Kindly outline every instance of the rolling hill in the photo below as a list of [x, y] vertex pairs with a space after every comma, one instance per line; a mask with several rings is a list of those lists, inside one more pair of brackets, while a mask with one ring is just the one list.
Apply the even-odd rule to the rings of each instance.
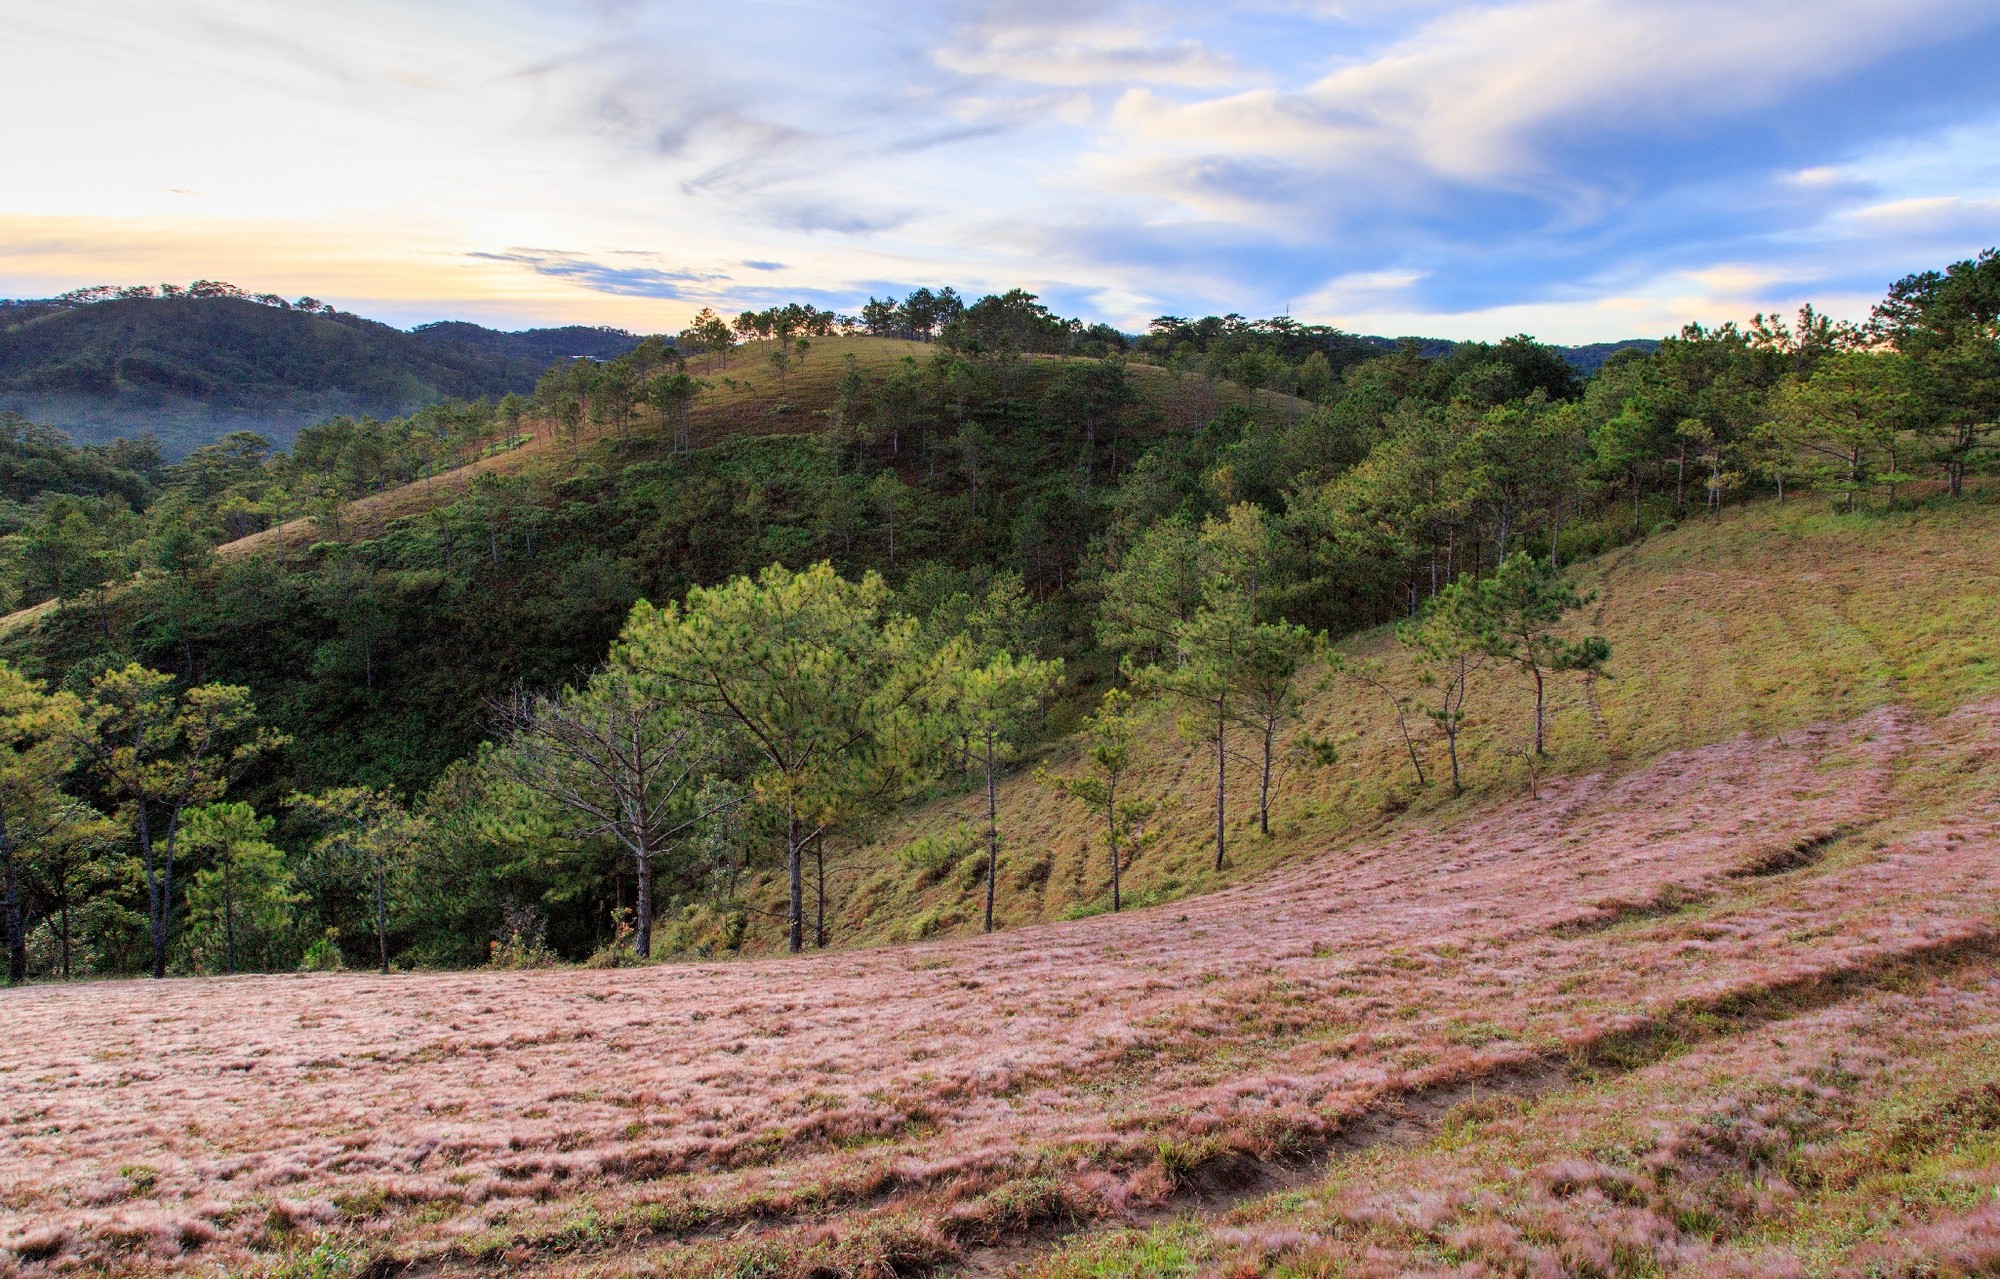
[[607, 357], [629, 349], [638, 339], [619, 331], [579, 327], [505, 333], [462, 322], [440, 322], [407, 332], [337, 311], [285, 309], [240, 297], [124, 297], [75, 305], [23, 302], [0, 304], [0, 409], [12, 409], [88, 443], [153, 432], [169, 455], [178, 455], [236, 429], [253, 429], [285, 442], [301, 427], [338, 413], [390, 416], [447, 398], [480, 398], [527, 391], [550, 363], [573, 356]]

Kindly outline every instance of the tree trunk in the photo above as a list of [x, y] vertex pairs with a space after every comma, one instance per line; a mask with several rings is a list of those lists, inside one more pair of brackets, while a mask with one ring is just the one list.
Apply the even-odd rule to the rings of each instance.
[[1463, 794], [1463, 789], [1457, 747], [1458, 738], [1463, 722], [1458, 718], [1464, 695], [1464, 686], [1467, 675], [1465, 658], [1459, 658], [1455, 681], [1447, 687], [1446, 700], [1447, 716], [1444, 722], [1446, 732], [1454, 795]]
[[1113, 913], [1121, 911], [1121, 864], [1115, 796], [1116, 778], [1107, 781], [1106, 791], [1107, 803], [1107, 828], [1111, 859], [1113, 902]]
[[1419, 754], [1416, 750], [1413, 737], [1410, 732], [1403, 704], [1399, 702], [1397, 706], [1399, 729], [1420, 788], [1427, 787], [1428, 781]]
[[635, 861], [635, 945], [637, 957], [643, 961], [651, 958], [653, 918], [651, 850], [647, 838], [642, 834], [640, 850]]
[[984, 931], [990, 933], [993, 929], [993, 919], [996, 893], [998, 837], [997, 822], [997, 799], [995, 757], [995, 732], [989, 729], [985, 737], [984, 761], [986, 782], [988, 827], [987, 838], [988, 856], [984, 922]]
[[4, 906], [9, 985], [21, 985], [27, 979], [27, 960], [20, 888], [13, 839], [4, 824], [0, 825], [0, 874], [4, 879]]
[[152, 975], [156, 978], [164, 977], [165, 959], [165, 926], [162, 890], [154, 845], [150, 832], [149, 809], [144, 797], [140, 795], [136, 802], [136, 826], [140, 837], [143, 871], [147, 886], [149, 913], [149, 931], [153, 960]]
[[230, 859], [225, 856], [222, 865], [224, 895], [225, 957], [225, 970], [227, 974], [234, 975], [236, 971], [236, 956], [234, 942], [233, 886]]
[[825, 919], [826, 893], [824, 830], [814, 837], [816, 883], [815, 904], [815, 926], [814, 931], [816, 947], [823, 950], [827, 945], [827, 935]]
[[1217, 696], [1218, 714], [1216, 744], [1215, 849], [1215, 869], [1218, 873], [1223, 869], [1226, 845], [1225, 827], [1226, 781], [1226, 731], [1227, 719], [1226, 698]]
[[389, 974], [389, 962], [386, 938], [386, 868], [378, 863], [375, 872], [375, 891], [380, 972], [385, 976]]
[[791, 953], [800, 953], [803, 949], [803, 874], [800, 824], [795, 808], [788, 804], [787, 851], [790, 896], [789, 903], [789, 932], [788, 945]]
[[1269, 820], [1270, 798], [1276, 725], [1276, 720], [1267, 717], [1264, 724], [1259, 799], [1259, 820], [1260, 832], [1263, 837], [1269, 838], [1271, 833]]
[[72, 976], [72, 942], [69, 892], [66, 882], [59, 889], [59, 900], [60, 904], [59, 919], [60, 968], [62, 977], [66, 980]]
[[1531, 667], [1535, 682], [1535, 720], [1534, 753], [1538, 756], [1545, 755], [1544, 740], [1544, 674], [1537, 663]]

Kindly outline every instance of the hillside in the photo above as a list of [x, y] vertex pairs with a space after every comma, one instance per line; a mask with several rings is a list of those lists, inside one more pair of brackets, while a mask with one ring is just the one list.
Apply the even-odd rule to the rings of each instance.
[[[1356, 357], [1334, 380], [1317, 332], [1223, 319], [1161, 328], [1165, 361], [1028, 354], [1008, 336], [1018, 327], [1055, 347], [1075, 331], [1019, 292], [974, 302], [948, 341], [838, 336], [828, 315], [798, 306], [703, 322], [691, 346], [720, 326], [773, 336], [682, 362], [658, 344], [552, 369], [527, 402], [445, 406], [390, 420], [324, 422], [279, 457], [241, 440], [160, 472], [144, 512], [86, 495], [40, 502], [8, 549], [7, 586], [23, 603], [0, 643], [22, 673], [83, 694], [126, 664], [239, 689], [284, 742], [232, 783], [231, 796], [274, 818], [281, 882], [308, 882], [307, 909], [273, 911], [256, 964], [291, 967], [332, 934], [351, 963], [376, 934], [403, 964], [472, 965], [519, 930], [571, 961], [629, 953], [628, 925], [669, 953], [753, 952], [807, 935], [836, 946], [971, 930], [989, 890], [1002, 928], [1087, 914], [1107, 907], [1095, 817], [1029, 781], [1032, 766], [1074, 769], [1068, 736], [1109, 685], [1139, 691], [1138, 769], [1123, 794], [1147, 808], [1128, 886], [1135, 902], [1173, 900], [1527, 783], [1525, 677], [1492, 667], [1474, 601], [1469, 684], [1462, 755], [1473, 796], [1454, 799], [1412, 655], [1377, 628], [1440, 596], [1440, 618], [1500, 581], [1556, 580], [1535, 558], [1554, 555], [1592, 590], [1610, 553], [1632, 555], [1632, 574], [1546, 638], [1559, 649], [1587, 637], [1613, 654], [1600, 674], [1553, 680], [1554, 750], [1534, 771], [1556, 776], [1713, 741], [1720, 723], [1759, 733], [1888, 699], [1844, 632], [1817, 616], [1797, 635], [1776, 627], [1761, 594], [1773, 572], [1828, 575], [1795, 548], [1832, 528], [1938, 548], [1933, 613], [1962, 621], [1992, 578], [1982, 559], [1934, 521], [1987, 533], [1978, 438], [1960, 440], [1947, 377], [1919, 383], [1944, 398], [1870, 438], [1858, 471], [1829, 464], [1851, 400], [1929, 355], [1851, 350], [1820, 329], [1691, 332], [1580, 380], [1560, 352], [1525, 339]], [[707, 817], [637, 873], [652, 905], [633, 927], [634, 875], [610, 839], [580, 836], [521, 798], [502, 709], [522, 696], [665, 687], [682, 675], [605, 663], [674, 604], [815, 566], [831, 595], [853, 590], [855, 661], [872, 644], [922, 691], [900, 743], [886, 743], [811, 848], [779, 838], [750, 738], [719, 704], [697, 710], [700, 786], [741, 796], [742, 819]], [[370, 918], [369, 895], [314, 867], [315, 832], [292, 797], [356, 786], [383, 788], [434, 830], [397, 894], [393, 923]], [[1278, 712], [1273, 834], [1253, 834], [1246, 653], [1294, 652], [1323, 630], [1406, 700], [1402, 717], [1376, 687], [1305, 674], [1305, 715]], [[1760, 687], [1793, 670], [1839, 671], [1830, 694], [1761, 712], [1660, 644], [1653, 604], [1684, 609], [1716, 590], [1755, 633]], [[1001, 658], [1064, 665], [997, 743], [999, 864], [987, 876], [963, 680]], [[1238, 682], [1224, 740], [1196, 754], [1176, 736], [1178, 707], [1150, 694], [1183, 672]], [[61, 888], [36, 884], [15, 971], [55, 972]], [[134, 961], [131, 915], [92, 914], [87, 971], [121, 971]], [[1660, 564], [1656, 548], [1706, 536], [1721, 580], [1760, 583], [1741, 596]], [[212, 940], [149, 930], [154, 969], [222, 967]], [[1230, 753], [1226, 866], [1209, 868], [1215, 749]], [[1849, 599], [1867, 599], [1877, 577], [1834, 575]], [[1658, 678], [1625, 682], [1632, 658], [1660, 659]], [[783, 628], [745, 621], [751, 640]]]
[[[521, 433], [470, 464], [342, 503], [337, 535], [305, 517], [219, 547], [213, 571], [190, 583], [150, 574], [139, 586], [107, 593], [104, 614], [42, 605], [16, 612], [1, 629], [10, 659], [57, 672], [103, 648], [105, 620], [153, 662], [220, 673], [248, 685], [294, 739], [281, 784], [307, 790], [346, 777], [421, 789], [488, 734], [491, 702], [517, 685], [556, 686], [597, 663], [637, 597], [674, 598], [688, 587], [779, 560], [822, 555], [903, 575], [926, 560], [955, 559], [970, 582], [983, 564], [1005, 563], [1021, 518], [1068, 521], [1059, 562], [1045, 561], [1043, 591], [1073, 580], [1102, 501], [1078, 501], [1064, 438], [1033, 415], [1047, 387], [1097, 361], [1025, 359], [1009, 398], [978, 401], [986, 434], [981, 519], [969, 519], [964, 459], [947, 433], [920, 421], [905, 430], [898, 470], [910, 493], [892, 547], [858, 472], [829, 449], [839, 382], [851, 369], [879, 383], [930, 376], [935, 346], [859, 336], [822, 343], [779, 378], [760, 343], [689, 362], [707, 387], [689, 410], [690, 450], [680, 449], [659, 413], [641, 407], [628, 422], [587, 423], [571, 437], [546, 415], [524, 418]], [[1106, 452], [1128, 459], [1166, 431], [1194, 432], [1215, 413], [1252, 400], [1242, 389], [1137, 365], [1129, 373], [1136, 397]], [[1256, 392], [1257, 411], [1272, 421], [1298, 417], [1307, 407], [1288, 396]], [[354, 592], [355, 564], [368, 565], [370, 590]], [[258, 618], [254, 644], [240, 622]]]
[[504, 333], [456, 321], [408, 331], [331, 310], [285, 309], [240, 297], [123, 297], [71, 306], [13, 302], [0, 311], [0, 404], [89, 443], [152, 432], [172, 457], [238, 429], [253, 429], [284, 442], [301, 427], [336, 413], [389, 416], [448, 398], [476, 398], [530, 390], [541, 372], [559, 357], [617, 355], [637, 341], [629, 335], [585, 327]]
[[[1007, 1273], [1051, 1279], [1200, 1275], [1973, 1273], [1996, 1253], [2000, 837], [2000, 504], [1979, 471], [1940, 472], [1917, 428], [1882, 437], [1880, 471], [1779, 471], [1787, 495], [1689, 501], [1687, 467], [1764, 457], [1761, 433], [1672, 466], [1693, 388], [1761, 386], [1757, 421], [1909, 356], [1837, 352], [1806, 382], [1789, 352], [1699, 333], [1579, 384], [1552, 350], [1522, 341], [1358, 362], [1314, 403], [1217, 380], [1215, 361], [1173, 367], [857, 337], [756, 345], [679, 366], [657, 352], [557, 370], [524, 413], [455, 410], [317, 428], [289, 459], [210, 451], [177, 469], [119, 559], [72, 495], [20, 535], [62, 595], [4, 635], [20, 736], [77, 712], [15, 673], [88, 695], [96, 723], [162, 722], [133, 748], [231, 770], [223, 805], [188, 810], [173, 931], [139, 914], [127, 847], [61, 804], [25, 863], [32, 916], [12, 931], [17, 1035], [0, 1047], [0, 1276], [68, 1273], [738, 1275], [793, 1279]], [[534, 798], [583, 774], [541, 771], [563, 722], [675, 761], [650, 861]], [[1042, 788], [1031, 771], [1079, 767], [1078, 717], [1114, 682], [1138, 696], [1124, 800], [1141, 801], [1123, 912], [1109, 914], [1098, 813]], [[1266, 839], [1253, 825], [1249, 729], [1202, 741], [1247, 652], [1306, 663]], [[1504, 585], [1545, 592], [1551, 753], [1532, 755], [1527, 675], [1496, 658]], [[1458, 790], [1427, 711], [1453, 669], [1467, 670]], [[828, 763], [809, 790], [757, 762], [792, 732]], [[730, 666], [782, 721], [751, 721], [694, 683]], [[60, 782], [122, 814], [115, 752]], [[981, 741], [999, 758], [997, 874], [983, 851]], [[1227, 747], [1228, 860], [1212, 869], [1214, 760]], [[243, 712], [191, 755], [194, 694]], [[1424, 671], [1384, 623], [1419, 609], [1434, 649]], [[805, 795], [829, 833], [808, 845], [780, 795]], [[1008, 673], [1053, 657], [1067, 682], [1007, 685]], [[1325, 666], [1299, 620], [1342, 637]], [[1258, 386], [1287, 385], [1262, 357], [1238, 364]], [[988, 889], [998, 931], [975, 936]]]
[[[1557, 681], [1550, 692], [1550, 759], [1537, 767], [1543, 775], [1622, 769], [1658, 756], [1905, 704], [1934, 714], [2000, 691], [2000, 655], [1993, 640], [2000, 596], [2000, 505], [1850, 517], [1796, 501], [1735, 509], [1716, 522], [1698, 521], [1579, 566], [1577, 577], [1596, 596], [1583, 625], [1608, 637], [1614, 658], [1606, 677]], [[1463, 756], [1471, 797], [1454, 801], [1446, 787], [1417, 789], [1391, 704], [1375, 687], [1330, 676], [1303, 716], [1309, 733], [1338, 744], [1340, 759], [1330, 767], [1295, 766], [1281, 779], [1273, 839], [1255, 830], [1255, 773], [1248, 761], [1232, 768], [1231, 868], [1221, 877], [1211, 867], [1213, 772], [1201, 751], [1175, 736], [1172, 706], [1156, 705], [1137, 749], [1145, 764], [1132, 793], [1159, 806], [1149, 846], [1124, 873], [1128, 901], [1168, 900], [1193, 895], [1328, 849], [1449, 820], [1471, 803], [1527, 788], [1521, 755], [1532, 707], [1526, 675], [1495, 666], [1473, 679]], [[927, 883], [897, 857], [912, 840], [983, 820], [983, 794], [967, 794], [898, 821], [828, 863], [830, 939], [840, 946], [978, 929], [984, 887], [974, 865]], [[1034, 782], [1027, 764], [1074, 767], [1074, 755], [1059, 745], [1013, 771], [1001, 787], [1002, 870], [998, 915], [1009, 927], [1109, 909], [1109, 879], [1100, 832], [1089, 814]], [[1373, 661], [1391, 686], [1418, 690], [1409, 653], [1379, 630], [1342, 645], [1357, 670]], [[776, 880], [753, 882], [750, 944], [776, 945]], [[1414, 707], [1410, 727], [1433, 778], [1445, 766], [1441, 744]]]
[[[319, 1266], [324, 1274], [391, 1271], [810, 1276], [920, 1275], [1021, 1265], [1042, 1276], [1187, 1275], [1221, 1260], [1237, 1275], [1441, 1272], [1462, 1261], [1631, 1274], [1732, 1264], [1851, 1273], [1889, 1255], [1931, 1265], [1990, 1246], [1996, 1044], [1991, 904], [2000, 888], [2000, 744], [1988, 662], [1913, 663], [1890, 656], [1857, 666], [1908, 681], [1904, 698], [1836, 688], [1811, 726], [1683, 748], [1544, 783], [1541, 793], [1479, 796], [1415, 823], [1304, 851], [1283, 868], [1188, 902], [968, 939], [796, 959], [619, 972], [275, 977], [35, 989], [10, 997], [18, 1033], [0, 1051], [9, 1089], [0, 1231], [27, 1276], [80, 1260], [120, 1270]], [[1713, 535], [1697, 529], [1649, 545], [1650, 566], [1607, 569], [1614, 610], [1657, 598], [1658, 573], [1713, 571]], [[1701, 686], [1742, 693], [1674, 731], [1712, 737], [1754, 723], [1763, 683], [1727, 678]], [[1695, 636], [1736, 631], [1730, 608], [1675, 608]], [[1748, 634], [1722, 652], [1733, 670], [1766, 670]], [[1801, 619], [1820, 611], [1777, 579], [1766, 588]], [[1915, 611], [1934, 601], [1890, 586], [1877, 602]], [[1637, 753], [1675, 744], [1625, 731], [1613, 737]], [[1838, 526], [1814, 550], [1855, 549]]]
[[[781, 381], [765, 359], [769, 342], [750, 342], [724, 355], [698, 355], [687, 361], [687, 370], [707, 384], [689, 410], [689, 444], [696, 450], [768, 436], [812, 436], [828, 430], [837, 410], [840, 379], [851, 370], [874, 377], [889, 377], [937, 354], [930, 344], [893, 338], [843, 337], [798, 360]], [[539, 474], [559, 482], [581, 468], [618, 466], [673, 450], [669, 426], [658, 413], [642, 410], [625, 425], [592, 424], [568, 439], [547, 416], [530, 417], [517, 444], [431, 476], [356, 499], [345, 507], [339, 540], [356, 541], [380, 534], [395, 521], [441, 509], [469, 490], [481, 475]], [[1291, 396], [1261, 390], [1253, 395], [1231, 383], [1179, 377], [1145, 364], [1131, 367], [1139, 395], [1138, 416], [1150, 416], [1159, 424], [1184, 429], [1229, 405], [1251, 405], [1286, 416], [1302, 415], [1311, 406]], [[329, 536], [308, 517], [222, 545], [218, 553], [230, 557], [272, 550], [281, 539], [300, 544]], [[1053, 361], [1038, 358], [1029, 381], [1040, 382]], [[1077, 359], [1066, 363], [1095, 366], [1097, 360]]]

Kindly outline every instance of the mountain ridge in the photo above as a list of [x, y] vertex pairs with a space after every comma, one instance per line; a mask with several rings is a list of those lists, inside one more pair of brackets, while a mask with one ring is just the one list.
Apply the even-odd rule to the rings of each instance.
[[59, 299], [0, 302], [0, 410], [14, 410], [90, 444], [151, 432], [172, 457], [239, 429], [252, 429], [284, 443], [303, 427], [337, 414], [392, 416], [447, 399], [491, 398], [529, 391], [548, 365], [569, 357], [610, 358], [634, 347], [640, 338], [620, 330], [578, 326], [505, 332], [462, 321], [440, 321], [406, 330], [321, 306], [282, 306], [240, 296], [114, 297], [75, 304]]

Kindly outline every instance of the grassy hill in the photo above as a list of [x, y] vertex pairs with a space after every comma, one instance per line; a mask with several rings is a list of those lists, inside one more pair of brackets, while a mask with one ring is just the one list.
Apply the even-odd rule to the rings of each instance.
[[[1715, 521], [1696, 521], [1575, 567], [1596, 600], [1574, 629], [1607, 636], [1614, 654], [1606, 677], [1564, 680], [1552, 688], [1549, 775], [1623, 770], [1667, 753], [1859, 715], [1882, 705], [1906, 705], [1934, 715], [2000, 690], [2000, 503], [1848, 516], [1797, 500], [1740, 508]], [[1172, 707], [1156, 703], [1138, 750], [1146, 763], [1132, 794], [1161, 806], [1148, 846], [1125, 873], [1127, 900], [1162, 901], [1198, 894], [1326, 850], [1432, 825], [1530, 783], [1520, 749], [1530, 738], [1530, 686], [1526, 675], [1496, 665], [1474, 676], [1463, 756], [1470, 793], [1455, 800], [1443, 784], [1418, 790], [1389, 699], [1351, 678], [1330, 677], [1305, 716], [1308, 732], [1339, 744], [1340, 761], [1330, 767], [1295, 765], [1282, 780], [1272, 839], [1256, 833], [1254, 772], [1245, 764], [1231, 778], [1230, 867], [1219, 877], [1212, 869], [1213, 768], [1208, 757], [1175, 736]], [[892, 824], [829, 863], [830, 940], [845, 946], [978, 930], [984, 887], [977, 856], [932, 882], [913, 874], [897, 855], [914, 840], [983, 820], [983, 794], [967, 793]], [[1001, 789], [1002, 864], [998, 916], [1009, 927], [1109, 909], [1109, 870], [1093, 816], [1034, 782], [1028, 764], [1066, 769], [1076, 762], [1061, 745], [1015, 769]], [[1408, 656], [1384, 629], [1341, 646], [1356, 668], [1373, 661], [1387, 683], [1419, 693]], [[1433, 780], [1446, 765], [1440, 745], [1415, 708], [1409, 718]], [[753, 913], [747, 925], [753, 943], [778, 944], [771, 917]], [[781, 884], [757, 882], [756, 906], [775, 910]]]
[[[2000, 710], [1993, 657], [1995, 507], [1979, 505], [1863, 520], [1775, 506], [1664, 534], [1589, 567], [1618, 656], [1610, 679], [1567, 695], [1557, 718], [1563, 772], [1530, 796], [1490, 749], [1475, 756], [1472, 794], [1380, 812], [1406, 766], [1374, 726], [1324, 703], [1324, 726], [1353, 734], [1347, 768], [1296, 789], [1287, 833], [1213, 892], [1122, 914], [1012, 927], [998, 935], [782, 959], [617, 971], [285, 976], [36, 988], [9, 996], [21, 1031], [0, 1048], [14, 1138], [0, 1149], [0, 1242], [25, 1276], [83, 1263], [109, 1273], [469, 1273], [846, 1276], [1018, 1273], [1052, 1279], [1130, 1276], [1506, 1273], [1973, 1273], [1996, 1239], [1988, 1204], [2000, 1179], [2000, 994], [1992, 904], [2000, 890]], [[1488, 733], [1520, 704], [1485, 691]], [[1067, 828], [1082, 823], [1017, 789], [1009, 816], [1038, 803]]]
[[[4, 638], [9, 661], [74, 686], [116, 661], [244, 682], [292, 747], [232, 792], [279, 813], [290, 790], [365, 782], [417, 793], [442, 831], [398, 884], [398, 919], [400, 964], [495, 968], [39, 985], [7, 993], [16, 1033], [0, 1043], [0, 1275], [222, 1273], [292, 1279], [409, 1273], [853, 1279], [1009, 1272], [1048, 1279], [1443, 1274], [1973, 1274], [2000, 1255], [2000, 969], [2000, 504], [1988, 488], [1837, 510], [1825, 492], [1662, 524], [1673, 476], [1654, 460], [1653, 489], [1513, 535], [1611, 549], [1568, 566], [1594, 598], [1567, 630], [1609, 640], [1607, 669], [1554, 684], [1550, 760], [1528, 772], [1528, 681], [1496, 667], [1472, 679], [1461, 795], [1439, 781], [1439, 748], [1409, 712], [1433, 784], [1419, 787], [1389, 700], [1336, 675], [1311, 697], [1305, 727], [1338, 757], [1287, 769], [1268, 841], [1252, 828], [1248, 770], [1232, 776], [1229, 865], [1210, 870], [1208, 763], [1178, 739], [1168, 706], [1144, 707], [1136, 795], [1158, 806], [1114, 917], [1094, 817], [1036, 785], [1030, 767], [1075, 764], [1063, 727], [1109, 673], [1085, 576], [1104, 542], [1302, 475], [1380, 474], [1455, 430], [1491, 451], [1449, 456], [1467, 473], [1567, 412], [1508, 385], [1505, 366], [1376, 368], [1348, 385], [1373, 416], [1139, 366], [1126, 402], [1087, 445], [1074, 405], [1105, 365], [1050, 359], [931, 360], [935, 346], [840, 338], [779, 370], [763, 347], [701, 360], [687, 448], [659, 416], [530, 418], [472, 463], [268, 532], [19, 623]], [[743, 885], [660, 929], [688, 963], [510, 972], [548, 957], [491, 929], [501, 904], [543, 902], [551, 941], [578, 958], [603, 944], [624, 863], [587, 847], [485, 831], [475, 770], [455, 764], [491, 732], [489, 698], [573, 680], [599, 662], [633, 599], [817, 558], [889, 576], [918, 618], [1019, 571], [1042, 651], [1071, 658], [1072, 689], [1002, 785], [998, 934], [976, 937], [977, 861], [912, 866], [903, 852], [981, 811], [960, 778], [826, 849], [830, 950], [779, 959], [779, 894], [766, 849]], [[1348, 667], [1425, 696], [1392, 633], [1376, 628], [1341, 645]], [[321, 891], [305, 936], [370, 920], [354, 879]], [[1292, 486], [1269, 509], [1327, 513]], [[1630, 424], [1628, 380], [1601, 416]], [[844, 408], [859, 383], [876, 400], [866, 418]], [[1358, 608], [1399, 598], [1357, 582]]]
[[303, 426], [337, 413], [389, 416], [448, 398], [475, 398], [528, 390], [555, 358], [616, 355], [637, 341], [629, 335], [589, 327], [504, 333], [464, 323], [442, 323], [407, 332], [345, 313], [283, 309], [238, 297], [133, 298], [67, 306], [17, 303], [0, 310], [0, 405], [89, 442], [153, 432], [174, 457], [236, 429], [255, 429], [283, 442]]

